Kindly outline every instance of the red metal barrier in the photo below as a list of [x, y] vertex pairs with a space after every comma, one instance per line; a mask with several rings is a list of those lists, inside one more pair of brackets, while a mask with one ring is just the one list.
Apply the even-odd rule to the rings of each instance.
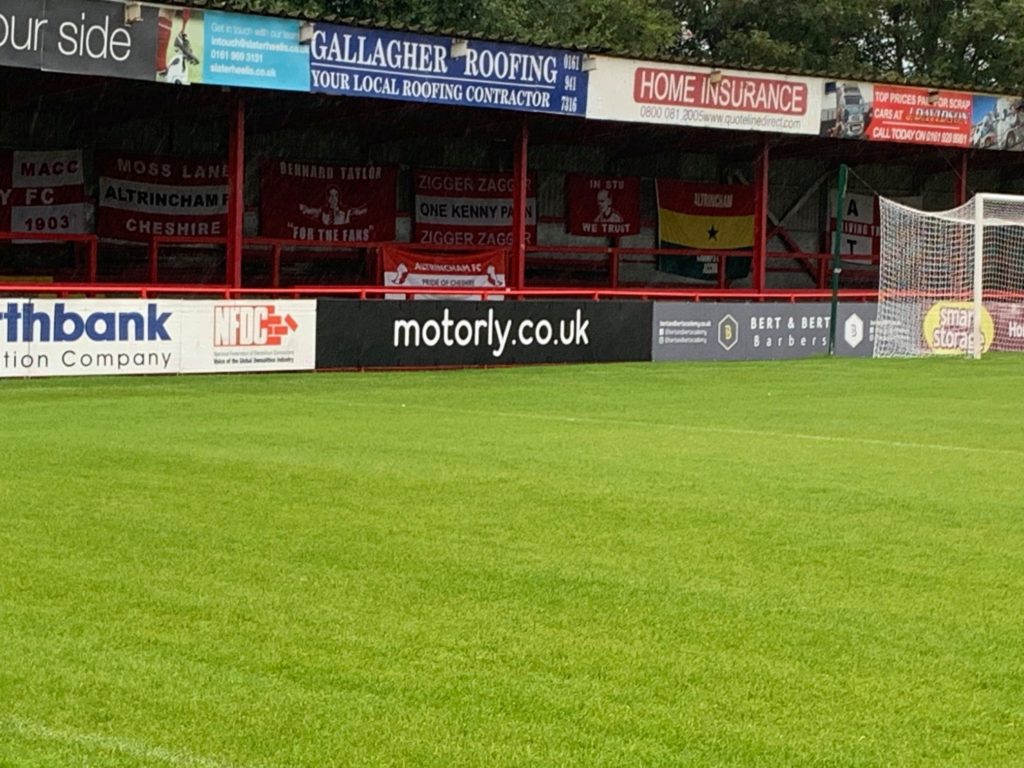
[[[0, 241], [30, 240], [87, 244], [87, 280], [79, 283], [0, 283], [0, 293], [45, 293], [49, 295], [183, 295], [238, 297], [243, 296], [338, 296], [379, 297], [393, 290], [380, 284], [379, 252], [382, 247], [397, 244], [389, 241], [329, 242], [251, 236], [243, 240], [245, 249], [270, 249], [272, 285], [268, 288], [239, 288], [224, 284], [159, 284], [159, 257], [161, 248], [170, 245], [185, 245], [227, 247], [227, 237], [152, 236], [146, 241], [149, 283], [96, 283], [99, 238], [93, 234], [73, 235], [65, 234], [0, 232]], [[715, 287], [689, 286], [654, 287], [621, 281], [622, 264], [649, 264], [659, 256], [707, 256], [699, 250], [606, 246], [533, 246], [527, 248], [530, 265], [592, 270], [598, 275], [607, 275], [605, 284], [596, 286], [556, 286], [514, 289], [405, 288], [402, 292], [461, 295], [499, 295], [510, 298], [590, 298], [595, 300], [618, 298], [678, 300], [794, 301], [828, 299], [831, 294], [820, 285], [813, 289], [729, 289], [721, 279]], [[354, 252], [365, 252], [372, 262], [377, 285], [310, 285], [280, 288], [280, 271], [284, 248], [306, 250], [333, 249], [325, 258], [354, 258]], [[478, 246], [398, 243], [403, 247], [430, 252], [470, 252], [480, 250]], [[766, 254], [770, 260], [801, 260], [826, 264], [831, 254], [776, 252]], [[840, 294], [844, 300], [863, 301], [877, 298], [877, 290], [845, 289]], [[716, 251], [720, 275], [724, 274], [725, 259], [731, 256], [750, 257], [750, 251]], [[556, 254], [556, 258], [536, 258], [537, 254]], [[871, 272], [872, 267], [865, 263], [864, 270]]]
[[[459, 296], [484, 294], [489, 297], [604, 300], [615, 299], [713, 301], [784, 301], [788, 302], [828, 300], [832, 294], [828, 290], [812, 289], [789, 290], [769, 289], [763, 292], [745, 289], [692, 288], [688, 289], [628, 288], [532, 288], [522, 289], [448, 288], [426, 286], [401, 288], [403, 293]], [[187, 284], [173, 285], [74, 283], [0, 283], [0, 293], [55, 295], [59, 297], [125, 295], [145, 298], [161, 295], [178, 295], [215, 296], [226, 299], [261, 296], [268, 297], [287, 297], [350, 296], [362, 299], [376, 298], [395, 291], [394, 286], [297, 286], [286, 288], [236, 288], [226, 285], [201, 285]], [[878, 292], [874, 290], [846, 290], [839, 293], [844, 301], [868, 301], [877, 299]]]

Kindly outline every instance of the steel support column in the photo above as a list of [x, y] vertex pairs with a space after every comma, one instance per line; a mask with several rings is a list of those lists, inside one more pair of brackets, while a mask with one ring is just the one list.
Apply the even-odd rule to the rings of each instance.
[[232, 288], [240, 288], [242, 279], [243, 224], [244, 214], [245, 126], [245, 107], [243, 98], [239, 97], [235, 100], [229, 124], [227, 226], [226, 239], [226, 284]]
[[512, 250], [506, 283], [515, 288], [525, 288], [525, 274], [527, 246], [527, 217], [526, 204], [528, 196], [528, 152], [529, 130], [527, 121], [524, 117], [520, 123], [519, 134], [515, 145], [514, 158], [513, 201], [513, 225]]
[[768, 210], [769, 145], [767, 136], [762, 136], [759, 150], [755, 161], [754, 178], [754, 235], [752, 265], [752, 288], [759, 293], [763, 293], [766, 288], [767, 254]]

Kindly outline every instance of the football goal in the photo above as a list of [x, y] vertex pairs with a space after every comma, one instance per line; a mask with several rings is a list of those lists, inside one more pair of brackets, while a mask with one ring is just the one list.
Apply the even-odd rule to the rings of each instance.
[[881, 240], [879, 274], [879, 299], [874, 348], [875, 357], [903, 357], [937, 355], [959, 355], [977, 358], [988, 350], [1024, 350], [1024, 196], [979, 194], [965, 204], [952, 210], [931, 212], [918, 210], [880, 197]]

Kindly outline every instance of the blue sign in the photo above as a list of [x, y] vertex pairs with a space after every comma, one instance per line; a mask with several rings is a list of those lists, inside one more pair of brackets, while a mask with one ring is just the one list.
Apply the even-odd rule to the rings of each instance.
[[310, 64], [312, 91], [320, 93], [582, 116], [586, 113], [587, 75], [582, 69], [582, 54], [523, 46], [460, 40], [450, 38], [317, 24], [312, 42]]
[[309, 92], [309, 48], [299, 43], [299, 21], [210, 11], [204, 14], [204, 43], [205, 53], [202, 64], [202, 82], [208, 84]]

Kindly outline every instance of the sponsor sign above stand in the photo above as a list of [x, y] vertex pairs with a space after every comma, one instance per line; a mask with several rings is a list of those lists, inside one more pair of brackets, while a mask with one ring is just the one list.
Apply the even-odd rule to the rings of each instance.
[[829, 81], [824, 84], [820, 132], [824, 136], [902, 143], [909, 143], [951, 147], [971, 147], [973, 98], [969, 93], [909, 86], [855, 82]]
[[1005, 97], [985, 95], [973, 95], [971, 146], [975, 148], [1020, 151], [1024, 151], [1024, 97]]
[[541, 48], [317, 23], [313, 35], [310, 64], [312, 91], [321, 93], [580, 116], [587, 112], [587, 73], [582, 70], [582, 54]]
[[167, 300], [50, 300], [12, 299], [0, 301], [0, 377], [21, 377], [304, 370], [314, 367], [316, 320], [316, 301], [234, 302]]
[[[827, 354], [831, 311], [829, 303], [700, 303], [656, 302], [653, 309], [652, 360], [657, 361], [722, 360], [767, 360], [801, 358]], [[844, 356], [872, 356], [877, 305], [865, 303], [839, 305], [836, 354]]]
[[85, 185], [81, 150], [0, 152], [0, 231], [80, 234], [92, 231], [92, 205], [85, 201]]
[[322, 298], [317, 309], [317, 368], [475, 366], [542, 363], [569, 363], [639, 361], [650, 360], [651, 303], [622, 301], [578, 302], [571, 301], [487, 302], [398, 301], [362, 302]]
[[155, 68], [156, 81], [177, 85], [204, 84], [309, 91], [309, 48], [299, 43], [299, 21], [183, 8], [163, 8], [159, 11]]
[[153, 78], [156, 51], [157, 7], [142, 6], [140, 19], [132, 25], [125, 25], [125, 4], [90, 0], [5, 0], [0, 11], [0, 66], [10, 66], [78, 74], [149, 80]]
[[696, 127], [812, 135], [818, 133], [823, 85], [821, 79], [647, 62], [596, 55], [593, 59], [595, 68], [590, 72], [586, 114], [587, 118]]
[[208, 84], [264, 88], [277, 90], [310, 91], [309, 46], [299, 44], [299, 21], [228, 13], [209, 11], [205, 13], [205, 60], [203, 64], [203, 82]]

